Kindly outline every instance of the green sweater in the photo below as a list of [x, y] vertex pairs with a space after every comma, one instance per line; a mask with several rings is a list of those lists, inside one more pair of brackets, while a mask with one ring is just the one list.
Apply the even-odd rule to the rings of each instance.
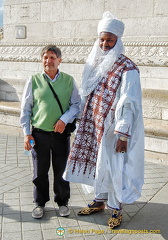
[[[54, 129], [53, 127], [54, 125], [62, 115], [61, 111], [57, 102], [42, 73], [35, 74], [37, 75], [32, 76], [32, 82], [33, 104], [31, 122], [32, 126], [39, 128], [46, 131], [53, 131]], [[51, 84], [57, 94], [62, 106], [64, 112], [68, 110], [69, 109], [70, 101], [71, 96], [73, 88], [73, 78], [69, 75], [65, 73], [61, 72], [59, 76], [55, 82], [51, 82]]]

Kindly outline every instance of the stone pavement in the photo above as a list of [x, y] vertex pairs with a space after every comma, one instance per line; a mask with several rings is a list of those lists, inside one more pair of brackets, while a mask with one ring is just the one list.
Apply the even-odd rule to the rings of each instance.
[[[168, 166], [147, 162], [145, 164], [145, 182], [141, 198], [133, 204], [129, 205], [124, 205], [123, 210], [123, 222], [121, 226], [111, 231], [106, 224], [110, 216], [109, 210], [105, 209], [104, 211], [88, 216], [78, 216], [77, 213], [80, 208], [85, 206], [95, 197], [92, 195], [84, 195], [80, 184], [71, 183], [71, 194], [70, 205], [71, 213], [69, 217], [65, 218], [59, 216], [57, 204], [53, 203], [53, 195], [51, 183], [51, 200], [46, 205], [44, 217], [40, 220], [32, 219], [31, 212], [34, 206], [32, 193], [33, 189], [32, 181], [32, 166], [30, 157], [24, 156], [23, 151], [23, 137], [16, 136], [4, 133], [0, 133], [0, 214], [0, 240], [54, 240], [59, 239], [88, 240], [95, 239], [99, 240], [136, 239], [140, 240], [147, 239], [157, 240], [164, 239], [168, 239]], [[52, 181], [52, 171], [50, 171], [50, 184]], [[58, 228], [63, 228], [62, 231], [57, 231]]]

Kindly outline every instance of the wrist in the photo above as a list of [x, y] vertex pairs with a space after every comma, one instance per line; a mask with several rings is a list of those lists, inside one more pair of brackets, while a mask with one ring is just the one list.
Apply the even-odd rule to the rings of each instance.
[[118, 138], [122, 141], [127, 141], [127, 138], [123, 136], [121, 136]]

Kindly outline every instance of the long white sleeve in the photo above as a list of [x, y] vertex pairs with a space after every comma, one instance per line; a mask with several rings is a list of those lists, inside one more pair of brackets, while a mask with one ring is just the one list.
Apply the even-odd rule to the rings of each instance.
[[120, 116], [116, 123], [115, 129], [114, 133], [122, 135], [128, 138], [132, 137], [131, 136], [133, 120], [134, 120], [134, 113], [133, 100], [137, 99], [137, 103], [142, 101], [138, 101], [141, 99], [141, 89], [139, 86], [139, 72], [136, 70], [131, 70], [133, 71], [128, 71], [124, 73], [122, 78], [121, 85], [119, 93], [119, 97], [120, 99], [125, 98], [125, 102], [124, 100], [123, 103], [122, 108], [120, 112]]
[[131, 136], [131, 133], [133, 117], [133, 113], [131, 109], [131, 104], [129, 103], [125, 103], [123, 107], [123, 112], [120, 119], [117, 123], [115, 129], [115, 133], [118, 134], [122, 135], [128, 138], [132, 137]]

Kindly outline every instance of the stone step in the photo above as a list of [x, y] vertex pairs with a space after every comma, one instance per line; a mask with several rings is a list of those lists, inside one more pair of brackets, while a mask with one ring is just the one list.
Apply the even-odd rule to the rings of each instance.
[[20, 102], [16, 102], [4, 101], [0, 101], [0, 112], [4, 113], [4, 114], [19, 115], [20, 113]]
[[8, 134], [16, 136], [22, 136], [23, 138], [23, 133], [22, 129], [20, 125], [20, 102], [2, 101], [0, 101], [0, 132], [6, 134]]
[[167, 154], [168, 156], [168, 121], [155, 119], [148, 119], [144, 118], [145, 136], [145, 149], [148, 151], [155, 153], [160, 153]]
[[0, 102], [0, 124], [7, 125], [11, 126], [20, 127], [20, 123], [19, 119], [20, 117], [20, 102], [1, 101]]
[[167, 120], [153, 119], [144, 118], [144, 123], [145, 131], [146, 135], [149, 135], [155, 137], [163, 137], [168, 138], [168, 122]]
[[145, 161], [153, 162], [154, 163], [159, 164], [168, 165], [168, 154], [161, 153], [159, 152], [145, 151]]

